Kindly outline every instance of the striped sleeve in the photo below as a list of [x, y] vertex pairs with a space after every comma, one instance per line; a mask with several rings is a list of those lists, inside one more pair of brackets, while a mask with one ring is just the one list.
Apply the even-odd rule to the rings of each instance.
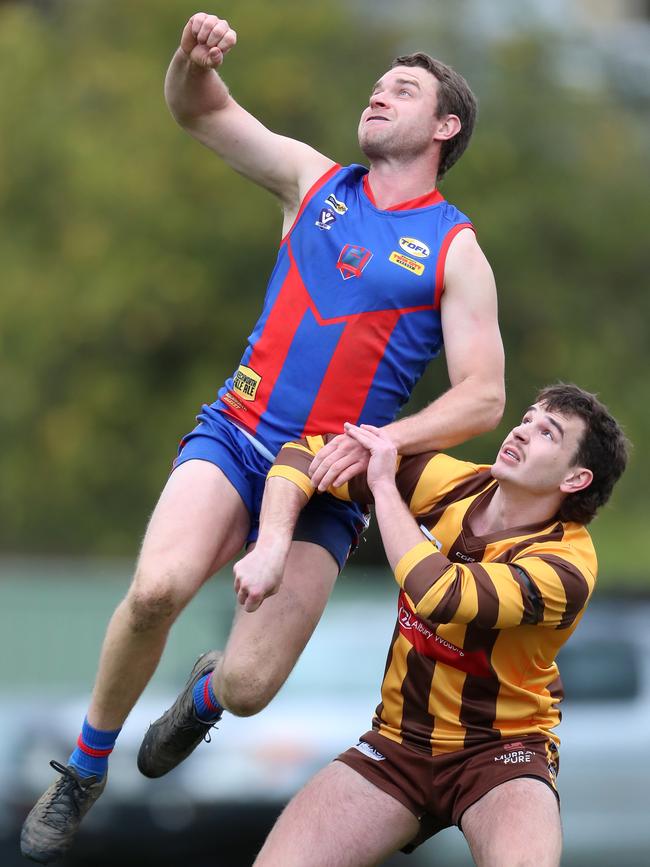
[[[281, 449], [277, 456], [273, 465], [267, 474], [267, 478], [278, 477], [284, 478], [298, 486], [308, 497], [312, 496], [315, 490], [308, 474], [308, 469], [314, 456], [324, 444], [321, 437], [310, 437], [311, 443], [306, 439], [299, 441], [286, 443]], [[321, 444], [317, 445], [313, 440], [321, 439]]]
[[587, 603], [595, 584], [595, 577], [579, 555], [568, 546], [542, 544], [526, 551], [509, 563], [486, 562], [467, 564], [452, 563], [429, 542], [425, 540], [405, 554], [396, 566], [395, 577], [418, 615], [433, 622], [444, 623], [472, 624], [485, 628], [500, 629], [529, 624], [536, 624], [552, 628], [566, 628], [572, 625]]

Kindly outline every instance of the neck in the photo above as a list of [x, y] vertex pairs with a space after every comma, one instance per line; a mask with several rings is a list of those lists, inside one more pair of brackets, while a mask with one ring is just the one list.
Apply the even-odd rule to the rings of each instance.
[[527, 491], [513, 486], [509, 486], [500, 482], [494, 494], [482, 515], [477, 518], [481, 526], [473, 527], [473, 532], [477, 535], [486, 535], [492, 533], [505, 531], [515, 527], [534, 525], [540, 523], [551, 521], [558, 511], [562, 498], [558, 493], [546, 494]]
[[372, 161], [368, 175], [368, 179], [377, 205], [381, 209], [386, 209], [402, 202], [417, 198], [431, 192], [436, 188], [437, 172], [437, 160], [434, 165], [429, 161], [420, 160], [408, 163], [396, 160], [383, 159]]

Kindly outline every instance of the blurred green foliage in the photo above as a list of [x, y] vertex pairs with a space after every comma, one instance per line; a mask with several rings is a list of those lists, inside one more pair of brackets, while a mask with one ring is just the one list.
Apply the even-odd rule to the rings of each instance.
[[[0, 188], [2, 286], [0, 301], [1, 550], [13, 552], [133, 554], [175, 452], [175, 442], [193, 426], [193, 417], [236, 366], [259, 309], [279, 239], [281, 219], [274, 199], [233, 173], [177, 128], [164, 105], [161, 82], [185, 21], [197, 9], [188, 2], [69, 0], [39, 6], [8, 2], [0, 7]], [[480, 97], [481, 116], [471, 149], [443, 185], [444, 194], [472, 217], [497, 277], [507, 358], [508, 407], [504, 424], [512, 423], [537, 387], [560, 378], [599, 392], [625, 425], [637, 450], [609, 510], [594, 525], [605, 578], [643, 576], [642, 530], [649, 515], [645, 497], [650, 474], [643, 456], [650, 420], [645, 401], [649, 357], [648, 226], [647, 122], [608, 94], [572, 89], [558, 80], [547, 41], [533, 35], [477, 47], [436, 21], [367, 20], [371, 5], [259, 0], [223, 0], [216, 9], [238, 30], [239, 41], [223, 70], [235, 97], [272, 128], [307, 141], [342, 163], [359, 160], [355, 125], [372, 83], [398, 52], [423, 48], [463, 70]], [[423, 405], [447, 385], [443, 362], [431, 366], [408, 409]], [[459, 454], [487, 460], [502, 436], [497, 433], [460, 448]], [[382, 558], [374, 542], [361, 559]]]

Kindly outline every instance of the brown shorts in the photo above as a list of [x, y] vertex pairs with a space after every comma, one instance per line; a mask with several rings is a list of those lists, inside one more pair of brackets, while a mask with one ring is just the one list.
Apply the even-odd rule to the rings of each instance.
[[559, 753], [555, 744], [544, 736], [530, 735], [492, 741], [455, 752], [432, 756], [405, 745], [398, 744], [371, 730], [363, 735], [358, 744], [336, 757], [380, 789], [395, 798], [414, 814], [420, 822], [420, 832], [402, 851], [410, 852], [427, 839], [447, 827], [454, 825], [461, 827], [462, 813], [489, 791], [504, 782], [521, 777], [534, 777], [549, 785], [559, 800], [555, 782], [559, 767]]

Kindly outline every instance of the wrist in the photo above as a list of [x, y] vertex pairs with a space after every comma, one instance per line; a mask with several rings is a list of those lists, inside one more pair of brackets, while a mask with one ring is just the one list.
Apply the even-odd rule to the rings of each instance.
[[387, 477], [376, 480], [371, 484], [369, 486], [376, 503], [379, 499], [386, 500], [396, 497], [401, 500], [394, 477]]

